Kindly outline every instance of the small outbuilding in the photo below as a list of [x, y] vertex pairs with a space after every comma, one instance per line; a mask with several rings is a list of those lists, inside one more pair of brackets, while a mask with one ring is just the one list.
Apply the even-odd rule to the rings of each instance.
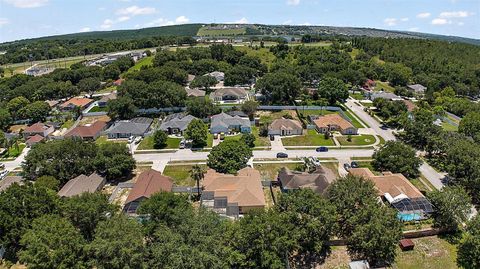
[[403, 252], [404, 251], [408, 251], [413, 250], [415, 245], [413, 241], [410, 239], [401, 239], [399, 243], [399, 245]]

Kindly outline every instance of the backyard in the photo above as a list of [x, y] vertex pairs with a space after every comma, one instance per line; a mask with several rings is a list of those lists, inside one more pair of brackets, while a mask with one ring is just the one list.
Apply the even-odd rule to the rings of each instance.
[[[193, 165], [167, 165], [162, 173], [166, 176], [170, 176], [173, 180], [175, 185], [180, 186], [195, 186], [196, 182], [190, 177], [190, 170], [192, 169]], [[205, 169], [207, 168], [206, 165], [199, 165]]]
[[[138, 150], [150, 150], [154, 149], [154, 147], [153, 134], [152, 136], [148, 136], [143, 139], [140, 143], [137, 149]], [[166, 146], [165, 145], [164, 149], [178, 149], [182, 138], [176, 138], [168, 137], [167, 139]]]
[[366, 145], [370, 145], [374, 143], [375, 143], [376, 139], [374, 135], [353, 135], [349, 137], [351, 137], [351, 141], [348, 141], [348, 136], [345, 136], [335, 137], [342, 146], [351, 146]]
[[292, 137], [282, 138], [282, 142], [284, 146], [334, 146], [334, 142], [331, 138], [325, 139], [325, 137], [323, 134], [319, 134], [314, 130], [307, 130], [307, 134], [305, 135]]

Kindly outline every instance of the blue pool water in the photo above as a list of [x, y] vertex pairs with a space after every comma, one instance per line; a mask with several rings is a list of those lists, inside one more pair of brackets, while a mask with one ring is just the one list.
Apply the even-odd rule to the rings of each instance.
[[421, 214], [415, 213], [400, 213], [400, 211], [397, 215], [397, 218], [402, 221], [410, 221], [419, 220], [423, 219]]

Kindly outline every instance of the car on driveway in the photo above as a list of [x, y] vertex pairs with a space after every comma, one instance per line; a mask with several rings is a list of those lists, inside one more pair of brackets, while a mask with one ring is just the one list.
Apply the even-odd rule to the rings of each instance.
[[328, 152], [328, 148], [324, 146], [323, 146], [316, 148], [316, 152]]
[[352, 161], [350, 165], [352, 168], [359, 168], [359, 164], [355, 161]]
[[313, 164], [317, 165], [315, 166], [320, 166], [320, 162], [317, 157], [309, 157], [309, 158]]
[[389, 129], [388, 126], [384, 125], [382, 125], [381, 124], [380, 129], [384, 130], [388, 130]]
[[279, 152], [281, 153], [277, 153], [276, 157], [279, 158], [288, 158], [288, 154], [287, 153]]
[[0, 164], [0, 169], [5, 169], [5, 164], [1, 163]]
[[347, 172], [351, 167], [350, 164], [346, 163], [344, 163], [344, 168]]

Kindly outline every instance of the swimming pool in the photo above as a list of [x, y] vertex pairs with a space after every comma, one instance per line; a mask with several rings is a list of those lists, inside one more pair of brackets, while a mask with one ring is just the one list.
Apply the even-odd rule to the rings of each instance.
[[402, 213], [400, 211], [397, 215], [397, 218], [400, 220], [405, 222], [408, 221], [420, 220], [423, 219], [422, 215], [418, 213]]

